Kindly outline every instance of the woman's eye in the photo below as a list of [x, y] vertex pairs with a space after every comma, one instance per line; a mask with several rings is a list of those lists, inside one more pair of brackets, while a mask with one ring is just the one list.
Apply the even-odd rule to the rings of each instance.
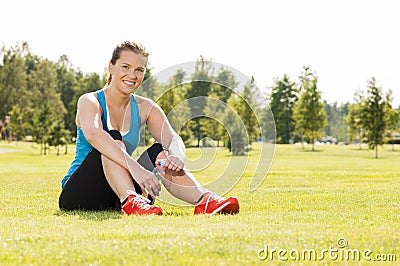
[[123, 69], [129, 69], [129, 66], [125, 66], [127, 65], [121, 67], [125, 68]]

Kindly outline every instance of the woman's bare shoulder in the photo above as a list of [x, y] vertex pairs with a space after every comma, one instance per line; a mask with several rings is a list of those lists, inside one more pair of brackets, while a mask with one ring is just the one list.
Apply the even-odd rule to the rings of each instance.
[[141, 96], [137, 95], [134, 95], [135, 98], [139, 108], [142, 110], [140, 111], [147, 111], [147, 112], [154, 107], [155, 107], [159, 106], [152, 100], [146, 97]]
[[85, 104], [90, 103], [94, 103], [98, 102], [97, 97], [95, 92], [87, 92], [89, 93], [85, 93], [80, 96], [78, 100], [78, 104], [81, 103]]
[[89, 111], [92, 112], [97, 112], [95, 113], [101, 112], [101, 106], [97, 98], [97, 96], [95, 92], [89, 92], [80, 96], [77, 103], [78, 112], [80, 115], [83, 111], [83, 114]]
[[152, 100], [143, 96], [135, 95], [135, 97], [139, 110], [139, 111], [141, 118], [141, 122], [142, 124], [146, 122], [149, 118], [149, 117], [152, 112], [152, 110], [159, 109], [161, 108]]
[[155, 104], [154, 103], [154, 101], [148, 98], [138, 95], [135, 94], [134, 96], [138, 104], [151, 105]]

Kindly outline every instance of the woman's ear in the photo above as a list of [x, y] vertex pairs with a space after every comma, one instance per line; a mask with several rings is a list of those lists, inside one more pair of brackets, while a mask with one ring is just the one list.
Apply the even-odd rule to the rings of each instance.
[[111, 60], [108, 65], [108, 71], [111, 75], [111, 72], [113, 68], [114, 65], [111, 63]]

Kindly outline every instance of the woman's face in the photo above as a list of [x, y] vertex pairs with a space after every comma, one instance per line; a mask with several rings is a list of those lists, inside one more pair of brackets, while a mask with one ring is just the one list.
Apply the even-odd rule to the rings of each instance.
[[123, 50], [120, 54], [120, 58], [117, 60], [115, 66], [110, 62], [108, 69], [109, 73], [112, 75], [111, 86], [117, 88], [122, 91], [126, 93], [134, 93], [142, 82], [146, 71], [147, 58], [142, 55], [129, 50]]

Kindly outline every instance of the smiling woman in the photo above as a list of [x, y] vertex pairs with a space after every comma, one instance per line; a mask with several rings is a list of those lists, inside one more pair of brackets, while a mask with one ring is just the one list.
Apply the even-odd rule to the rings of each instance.
[[[161, 187], [159, 180], [174, 197], [195, 205], [194, 214], [239, 213], [239, 202], [234, 196], [224, 199], [202, 188], [193, 175], [184, 168], [185, 150], [183, 141], [173, 129], [160, 107], [153, 101], [134, 94], [141, 84], [144, 78], [148, 57], [148, 53], [143, 46], [137, 43], [125, 41], [115, 48], [108, 66], [109, 76], [105, 87], [95, 92], [86, 93], [79, 98], [76, 119], [77, 130], [76, 155], [66, 175], [61, 182], [63, 188], [59, 200], [60, 209], [73, 210], [79, 209], [96, 210], [114, 209], [121, 210], [123, 214], [162, 214], [162, 208], [151, 205], [159, 194]], [[141, 155], [137, 161], [130, 157], [139, 144], [140, 128], [145, 123], [156, 142]]]

